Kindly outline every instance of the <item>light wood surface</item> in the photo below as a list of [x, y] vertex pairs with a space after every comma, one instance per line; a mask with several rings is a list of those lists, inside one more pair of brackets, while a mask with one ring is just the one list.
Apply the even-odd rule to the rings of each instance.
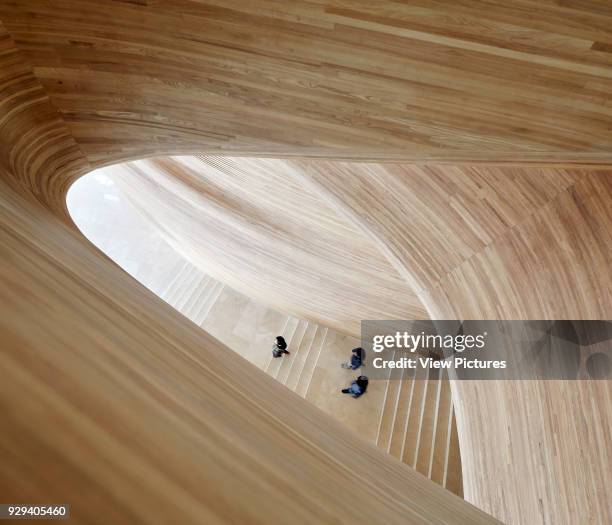
[[[368, 373], [368, 367], [358, 371], [346, 370], [339, 365], [349, 360], [351, 349], [360, 346], [360, 340], [315, 323], [299, 319], [268, 307], [205, 274], [169, 246], [156, 226], [129, 203], [128, 197], [119, 187], [111, 170], [103, 169], [84, 176], [72, 186], [68, 198], [68, 206], [71, 217], [85, 236], [137, 280], [208, 333], [292, 390], [341, 422], [362, 438], [379, 446], [399, 459], [414, 467], [412, 459], [419, 448], [425, 460], [417, 471], [461, 495], [461, 476], [454, 476], [453, 468], [460, 468], [459, 450], [455, 448], [453, 456], [449, 447], [450, 425], [454, 425], [450, 386], [447, 379], [435, 380], [436, 401], [425, 406], [412, 400], [412, 383], [387, 382], [383, 379], [371, 381], [367, 393], [356, 402], [339, 392], [361, 373]], [[285, 337], [291, 354], [280, 359], [272, 359], [271, 345], [279, 333]], [[412, 441], [406, 439], [406, 435], [420, 436], [421, 431], [429, 437]], [[460, 480], [456, 487], [446, 483], [455, 477]], [[407, 418], [411, 405], [418, 417]], [[429, 424], [420, 424], [425, 419]]]
[[[253, 169], [253, 180], [261, 169], [293, 173], [341, 214], [364, 232], [408, 282], [435, 319], [527, 319], [533, 318], [609, 319], [612, 308], [612, 180], [609, 171], [548, 168], [415, 166], [403, 163], [355, 163], [328, 161], [235, 159], [245, 171]], [[507, 523], [607, 523], [612, 515], [608, 500], [600, 496], [611, 482], [612, 420], [608, 410], [612, 394], [611, 383], [541, 383], [518, 382], [454, 383], [453, 391], [457, 409], [458, 436], [463, 452], [464, 497]], [[383, 444], [392, 453], [403, 457], [402, 448], [417, 454], [406, 462], [428, 472], [428, 449], [420, 450], [417, 436], [431, 436], [433, 422], [417, 413], [408, 417], [421, 419], [402, 437]], [[165, 189], [160, 183], [152, 186], [133, 176], [131, 196], [146, 210]], [[416, 390], [413, 406], [430, 406], [434, 395], [425, 387]], [[397, 404], [406, 404], [409, 397], [405, 382], [396, 394]], [[159, 209], [150, 220], [165, 227], [165, 216]], [[584, 443], [594, 459], [585, 463]], [[282, 281], [291, 287], [292, 275], [288, 273]], [[533, 442], [544, 451], [534, 456]], [[553, 495], [563, 494], [563, 506]]]
[[4, 27], [0, 16], [0, 100], [0, 163], [4, 168], [3, 178], [6, 183], [45, 203], [67, 219], [65, 196], [70, 185], [77, 177], [90, 169], [89, 164], [58, 111], [51, 102], [46, 92], [34, 75], [30, 66]]
[[[366, 395], [356, 402], [339, 392], [361, 373], [368, 373], [367, 368], [357, 371], [343, 369], [340, 365], [349, 359], [351, 349], [360, 345], [360, 340], [320, 325], [289, 316], [260, 304], [203, 273], [177, 254], [178, 264], [167, 273], [147, 282], [149, 288], [194, 323], [288, 388], [345, 425], [364, 440], [374, 443], [426, 476], [457, 494], [462, 495], [459, 448], [450, 448], [450, 434], [456, 432], [449, 379], [432, 379], [430, 404], [418, 404], [408, 396], [407, 403], [400, 404], [392, 391], [394, 385], [383, 380], [371, 381]], [[277, 335], [284, 335], [291, 354], [278, 359], [271, 358], [271, 345]], [[381, 428], [387, 420], [391, 420], [387, 439], [397, 444], [393, 450], [381, 441]], [[411, 382], [404, 382], [400, 388], [405, 392], [412, 393]], [[146, 275], [146, 268], [144, 274], [137, 270], [131, 273], [138, 280]], [[413, 410], [418, 416], [408, 420], [407, 413], [414, 404]], [[134, 261], [141, 258], [130, 248], [130, 258]], [[415, 466], [412, 458], [420, 454], [422, 462]], [[409, 432], [417, 438], [412, 441], [406, 439]], [[122, 235], [118, 230], [114, 236], [118, 241]], [[424, 379], [420, 384], [426, 388], [428, 381]], [[438, 473], [432, 468], [435, 463]]]
[[[0, 333], [2, 337], [0, 397], [2, 415], [0, 488], [5, 501], [69, 503], [75, 523], [335, 523], [346, 520], [358, 523], [495, 523], [490, 517], [366, 442], [222, 345], [128, 276], [66, 223], [65, 203], [55, 197], [59, 187], [65, 190], [87, 162], [82, 156], [70, 170], [76, 152], [73, 142], [62, 137], [43, 144], [34, 158], [48, 159], [45, 170], [27, 162], [14, 162], [26, 144], [21, 137], [30, 130], [32, 141], [56, 125], [56, 114], [40, 111], [38, 86], [30, 90], [17, 81], [29, 72], [4, 67], [0, 69], [2, 139], [0, 143]], [[0, 61], [22, 60], [8, 39], [4, 38]], [[16, 107], [10, 103], [18, 98], [23, 101]]]
[[6, 501], [68, 502], [75, 523], [335, 523], [349, 520], [356, 523], [495, 523], [491, 518], [363, 440], [202, 331], [106, 259], [86, 241], [37, 204], [24, 199], [0, 182], [0, 275], [3, 283], [0, 319], [3, 347], [0, 358], [3, 431], [0, 435], [1, 465], [1, 492]]
[[289, 164], [279, 160], [207, 157], [178, 157], [134, 162], [101, 170], [123, 188], [123, 193], [162, 233], [165, 240], [188, 260], [205, 272], [247, 295], [275, 308], [355, 336], [360, 336], [360, 319], [379, 319], [427, 318], [427, 314], [419, 299], [368, 237], [326, 203], [323, 198], [303, 183], [301, 175]]
[[[474, 229], [454, 226], [454, 220], [476, 220], [467, 208], [441, 227], [401, 240], [418, 225], [437, 224], [427, 213], [416, 222], [408, 207], [399, 227], [383, 213], [366, 221], [355, 201], [363, 192], [363, 178], [350, 172], [345, 188], [334, 188], [338, 176], [321, 177], [312, 162], [303, 177], [375, 242], [435, 318], [611, 318], [610, 171], [582, 173], [569, 181], [565, 166], [572, 164], [610, 165], [611, 11], [604, 2], [414, 0], [409, 2], [166, 1], [120, 2], [108, 0], [0, 0], [0, 18], [13, 40], [0, 30], [0, 217], [2, 294], [0, 324], [2, 334], [3, 488], [7, 498], [64, 500], [77, 493], [73, 512], [81, 522], [262, 522], [491, 523], [489, 518], [338, 426], [297, 396], [279, 399], [279, 385], [252, 367], [231, 365], [237, 358], [139, 287], [56, 218], [66, 221], [64, 195], [71, 182], [91, 166], [178, 152], [241, 154], [456, 163], [551, 163], [551, 185], [528, 197], [503, 191], [477, 203], [519, 215], [499, 221], [481, 216], [477, 225], [482, 237], [470, 240]], [[509, 524], [606, 524], [610, 522], [610, 383], [494, 383], [453, 385], [466, 498]], [[449, 259], [429, 270], [424, 249], [413, 262], [405, 240], [420, 240], [429, 248], [432, 238], [444, 240], [436, 253]], [[510, 168], [498, 173], [481, 164], [475, 177], [502, 173], [501, 188], [517, 178]], [[279, 505], [260, 503], [278, 501], [279, 484], [294, 489]], [[369, 198], [380, 203], [382, 190], [392, 204], [391, 192], [380, 188]]]
[[[611, 171], [592, 171], [503, 168], [418, 168], [402, 165], [367, 165], [302, 163], [311, 181], [320, 186], [339, 211], [343, 211], [382, 245], [397, 269], [414, 285], [434, 319], [609, 319], [612, 312], [612, 181]], [[461, 447], [465, 498], [508, 523], [608, 523], [612, 518], [610, 498], [601, 496], [611, 484], [612, 444], [612, 385], [605, 381], [483, 381], [479, 382], [457, 381], [452, 383]], [[414, 245], [425, 249], [415, 252]], [[345, 186], [350, 178], [350, 192]], [[364, 203], [372, 205], [365, 212]]]
[[359, 223], [417, 292], [433, 318], [592, 319], [608, 318], [612, 309], [612, 245], [608, 226], [612, 217], [612, 180], [609, 170], [594, 171], [541, 168], [477, 167], [417, 167], [406, 164], [366, 164], [300, 161], [301, 172], [326, 194], [337, 210]]
[[1, 0], [0, 18], [16, 41], [89, 159], [96, 165], [131, 158], [180, 152], [235, 152], [277, 156], [298, 155], [358, 158], [506, 162], [523, 160], [610, 163], [612, 147], [610, 97], [612, 93], [612, 15], [606, 2], [451, 0], [371, 1], [359, 0], [303, 0], [292, 2], [273, 0], [165, 0], [137, 1], [91, 0]]

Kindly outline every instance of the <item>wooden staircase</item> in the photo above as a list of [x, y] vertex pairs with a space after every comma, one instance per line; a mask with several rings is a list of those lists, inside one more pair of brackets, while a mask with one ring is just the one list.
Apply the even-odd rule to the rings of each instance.
[[[307, 395], [317, 362], [328, 333], [328, 329], [317, 324], [289, 316], [285, 322], [281, 334], [286, 340], [291, 354], [276, 359], [272, 357], [272, 349], [273, 337], [269, 336], [262, 341], [256, 341], [246, 356], [250, 361], [302, 397]], [[150, 288], [164, 300], [196, 324], [202, 326], [225, 288], [223, 284], [207, 275], [185, 260], [179, 260], [172, 269], [172, 277], [162, 286], [154, 286]]]
[[184, 261], [176, 265], [173, 279], [162, 290], [156, 291], [160, 297], [192, 321], [200, 326], [209, 314], [224, 287], [222, 283], [203, 273], [189, 262]]
[[445, 371], [431, 370], [403, 370], [401, 379], [390, 379], [388, 383], [382, 412], [377, 440], [377, 445], [392, 455], [456, 494], [462, 497], [462, 479], [458, 440], [449, 381]]
[[270, 355], [265, 371], [270, 375], [301, 396], [306, 397], [319, 356], [327, 335], [328, 329], [319, 325], [289, 316], [281, 334], [287, 342], [290, 355], [285, 355], [280, 358], [273, 358], [271, 345], [268, 350]]
[[[163, 281], [147, 283], [151, 290], [199, 326], [205, 326], [210, 313], [216, 311], [235, 317], [235, 325], [229, 324], [223, 329], [241, 333], [241, 344], [232, 345], [231, 339], [226, 339], [226, 344], [287, 387], [302, 397], [307, 397], [316, 404], [330, 394], [319, 384], [311, 389], [313, 377], [323, 348], [328, 352], [348, 351], [349, 341], [338, 341], [339, 334], [315, 323], [267, 310], [262, 318], [253, 318], [257, 311], [248, 300], [207, 275], [181, 257], [172, 266], [171, 276]], [[401, 378], [388, 380], [381, 408], [372, 412], [372, 417], [380, 418], [376, 442], [379, 447], [444, 487], [461, 496], [462, 492], [461, 462], [449, 382], [445, 372], [404, 370]], [[272, 345], [277, 334], [284, 336], [291, 353], [280, 358], [272, 358]], [[220, 297], [226, 304], [215, 306]], [[219, 333], [221, 339], [232, 334]], [[322, 367], [327, 371], [328, 362]], [[213, 325], [218, 321], [211, 319]]]

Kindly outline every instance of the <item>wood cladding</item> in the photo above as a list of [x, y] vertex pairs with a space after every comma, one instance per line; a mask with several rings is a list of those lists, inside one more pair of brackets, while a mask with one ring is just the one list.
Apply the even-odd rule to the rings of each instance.
[[[0, 33], [0, 275], [3, 284], [0, 305], [3, 431], [0, 437], [6, 498], [76, 500], [72, 511], [78, 520], [91, 523], [222, 522], [490, 523], [495, 521], [344, 431], [293, 394], [280, 400], [278, 385], [246, 363], [231, 367], [226, 348], [194, 329], [133, 282], [55, 217], [66, 217], [63, 196], [70, 183], [88, 167], [155, 155], [185, 153], [395, 161], [399, 164], [431, 164], [478, 166], [472, 177], [501, 175], [498, 188], [513, 180], [513, 172], [488, 170], [489, 164], [549, 163], [549, 186], [520, 175], [509, 192], [455, 194], [483, 205], [480, 217], [468, 208], [444, 215], [447, 223], [416, 206], [423, 234], [416, 233], [409, 207], [399, 223], [375, 205], [392, 193], [364, 174], [318, 175], [312, 164], [303, 174], [334, 207], [370, 236], [434, 317], [515, 318], [610, 318], [610, 174], [612, 135], [610, 119], [612, 19], [606, 3], [521, 0], [413, 0], [406, 2], [241, 0], [118, 2], [107, 0], [0, 0], [0, 19], [7, 30]], [[503, 383], [453, 383], [466, 498], [510, 524], [610, 523], [610, 388], [607, 383]], [[356, 204], [371, 183], [373, 219]], [[601, 172], [567, 173], [571, 164], [602, 165]], [[406, 196], [391, 167], [375, 169]], [[279, 504], [260, 504], [278, 501], [279, 485], [293, 491]]]
[[[541, 168], [417, 166], [405, 164], [375, 164], [292, 161], [300, 163], [301, 173], [323, 191], [339, 211], [359, 224], [381, 248], [415, 290], [433, 317], [470, 319], [499, 318], [525, 319], [546, 318], [593, 319], [608, 318], [612, 310], [612, 239], [607, 226], [612, 218], [612, 181], [609, 170], [594, 171]], [[466, 290], [470, 290], [470, 301], [466, 302]], [[558, 291], [554, 294], [549, 293], [552, 285]]]
[[318, 194], [303, 183], [302, 178], [290, 164], [278, 160], [208, 157], [177, 157], [134, 162], [104, 170], [123, 190], [124, 194], [163, 235], [165, 240], [187, 259], [203, 271], [251, 297], [282, 311], [323, 324], [345, 333], [360, 336], [360, 319], [385, 318], [427, 318], [427, 314], [419, 299], [370, 239], [335, 211]]
[[404, 372], [402, 380], [392, 380], [388, 382], [377, 439], [378, 445], [425, 476], [435, 481], [456, 494], [463, 495], [460, 455], [455, 417], [449, 381], [445, 373], [440, 374], [436, 371], [425, 377], [419, 377], [416, 373]]
[[[388, 523], [498, 523], [490, 517], [366, 443], [295, 394], [283, 392], [280, 385], [189, 322], [126, 275], [65, 222], [65, 203], [57, 198], [81, 172], [84, 160], [73, 163], [75, 152], [71, 142], [44, 140], [45, 130], [57, 130], [57, 115], [39, 103], [39, 86], [12, 82], [13, 68], [2, 68], [2, 156], [0, 160], [0, 332], [2, 338], [0, 394], [3, 428], [0, 438], [2, 495], [10, 501], [70, 501], [72, 520], [85, 523], [335, 523], [345, 520], [366, 524], [381, 519]], [[30, 140], [40, 140], [34, 159], [46, 159], [45, 163], [13, 162], [29, 144], [21, 138], [30, 131]], [[279, 487], [285, 487], [284, 498], [278, 501]], [[15, 107], [9, 105], [17, 98], [25, 100]], [[13, 56], [12, 48], [1, 58]], [[17, 85], [17, 97], [9, 92]]]
[[[606, 226], [612, 219], [612, 185], [608, 170], [466, 166], [419, 166], [403, 163], [357, 163], [317, 160], [222, 158], [206, 156], [141, 161], [116, 170], [129, 198], [164, 234], [167, 240], [206, 271], [240, 289], [250, 282], [261, 287], [248, 293], [282, 310], [301, 308], [296, 314], [342, 329], [353, 310], [353, 319], [426, 317], [418, 303], [419, 299], [436, 318], [569, 318], [605, 318], [612, 309], [612, 242]], [[393, 270], [369, 244], [375, 245], [410, 286], [398, 285]], [[489, 283], [497, 274], [496, 268], [503, 268], [504, 281], [492, 287]], [[552, 296], [548, 291], [554, 276], [558, 276], [558, 293]], [[470, 304], [464, 301], [466, 288], [470, 290]]]
[[51, 103], [46, 92], [33, 74], [31, 69], [20, 52], [15, 46], [13, 41], [0, 22], [0, 165], [15, 175], [4, 179], [15, 187], [25, 189], [27, 193], [55, 208], [65, 214], [65, 193], [74, 180], [89, 169], [88, 163], [57, 110]]
[[[273, 310], [205, 274], [169, 247], [160, 245], [161, 235], [156, 234], [156, 227], [143, 222], [125, 198], [111, 203], [101, 194], [95, 195], [91, 188], [101, 189], [97, 181], [100, 175], [110, 176], [110, 181], [116, 180], [109, 169], [95, 172], [78, 184], [86, 185], [69, 198], [69, 211], [83, 234], [127, 271], [137, 280], [194, 323], [293, 391], [344, 424], [366, 441], [374, 442], [381, 448], [458, 495], [462, 495], [461, 464], [449, 381], [446, 376], [413, 382], [407, 373], [404, 381], [371, 381], [366, 395], [357, 403], [351, 402], [338, 390], [354, 379], [356, 373], [338, 366], [347, 361], [351, 349], [361, 345], [358, 338], [344, 335], [326, 327]], [[280, 359], [273, 359], [270, 346], [279, 334], [285, 337], [291, 354]], [[419, 402], [424, 388], [428, 394], [428, 403]], [[415, 466], [415, 457], [421, 459]], [[114, 250], [119, 244], [120, 252]]]
[[[3, 347], [0, 358], [3, 431], [0, 435], [2, 496], [8, 501], [65, 501], [71, 504], [71, 519], [79, 523], [335, 523], [347, 520], [355, 522], [492, 524], [496, 521], [363, 440], [196, 327], [114, 265], [86, 241], [38, 204], [25, 199], [0, 182], [0, 275], [3, 284], [0, 319]], [[286, 497], [277, 500], [280, 486]]]
[[[223, 165], [241, 169], [243, 184], [257, 180], [261, 172], [290, 173], [305, 184], [372, 240], [414, 290], [434, 319], [536, 319], [608, 319], [612, 310], [612, 179], [608, 170], [471, 166], [419, 166], [403, 163], [356, 163], [305, 159], [301, 160], [226, 159]], [[610, 382], [532, 382], [458, 381], [452, 387], [457, 413], [457, 439], [461, 446], [465, 498], [506, 523], [606, 523], [612, 519], [607, 501], [599, 496], [612, 481], [608, 467], [612, 448], [611, 389]], [[421, 416], [418, 410], [412, 415], [403, 408], [413, 398], [415, 408], [433, 402], [426, 389], [417, 388], [414, 395], [408, 383], [390, 387], [389, 419], [398, 419], [384, 424], [379, 442], [390, 452], [429, 475], [429, 447], [410, 458], [421, 434], [428, 445], [432, 443], [433, 421], [402, 431], [404, 422]], [[155, 224], [178, 235], [158, 204], [169, 182], [152, 184], [131, 178], [131, 199], [139, 202]], [[197, 231], [198, 238], [220, 227], [207, 223], [182, 225], [183, 231]], [[279, 251], [285, 242], [279, 227], [274, 241]], [[207, 164], [201, 164], [203, 182], [211, 178]], [[289, 272], [281, 280], [288, 289], [294, 282]], [[309, 290], [297, 286], [303, 305]], [[325, 265], [325, 253], [319, 250], [320, 265]], [[346, 304], [358, 296], [342, 295]], [[223, 169], [224, 177], [232, 177], [232, 170]], [[585, 464], [584, 450], [593, 456]], [[555, 503], [561, 493], [564, 505]], [[536, 459], [533, 442], [540, 450]], [[309, 209], [296, 203], [294, 209]], [[346, 255], [360, 252], [349, 248]], [[396, 430], [389, 437], [389, 425]], [[242, 266], [243, 276], [250, 268]], [[138, 176], [148, 178], [146, 170]]]
[[612, 55], [604, 50], [612, 44], [612, 18], [607, 10], [586, 2], [412, 0], [407, 2], [350, 0], [280, 2], [276, 0], [162, 0], [126, 3], [109, 0], [19, 0], [0, 0], [0, 16], [89, 159], [96, 165], [152, 155], [182, 152], [217, 152], [280, 156], [292, 155], [434, 161], [611, 163], [612, 141], [610, 99], [612, 92]]
[[[609, 319], [612, 313], [612, 181], [610, 171], [561, 170], [476, 167], [462, 168], [319, 163], [303, 161], [310, 180], [321, 187], [335, 205], [384, 246], [400, 272], [422, 292], [419, 296], [434, 319], [537, 319]], [[452, 381], [461, 450], [465, 498], [506, 523], [609, 523], [612, 512], [606, 498], [599, 497], [612, 482], [609, 465], [612, 461], [612, 385], [606, 381]]]

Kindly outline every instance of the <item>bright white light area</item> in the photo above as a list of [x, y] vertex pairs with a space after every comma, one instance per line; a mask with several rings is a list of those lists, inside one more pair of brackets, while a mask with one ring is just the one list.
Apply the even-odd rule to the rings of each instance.
[[92, 177], [93, 177], [95, 181], [102, 185], [107, 186], [111, 186], [115, 185], [111, 178], [98, 170], [98, 171], [92, 173]]
[[138, 279], [148, 288], [161, 275], [170, 275], [173, 269], [182, 259], [163, 239], [158, 230], [137, 212], [121, 189], [121, 178], [135, 175], [119, 165], [98, 169], [78, 179], [71, 187], [67, 196], [67, 204], [70, 215], [77, 226], [90, 241], [126, 271], [134, 276], [138, 275]]

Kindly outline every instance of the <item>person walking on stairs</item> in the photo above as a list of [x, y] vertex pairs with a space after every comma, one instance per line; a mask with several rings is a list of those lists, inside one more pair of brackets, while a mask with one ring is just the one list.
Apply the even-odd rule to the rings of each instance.
[[366, 392], [369, 381], [366, 376], [359, 376], [356, 380], [352, 382], [348, 388], [342, 389], [342, 393], [352, 395], [353, 398], [358, 398]]
[[275, 344], [273, 345], [272, 352], [274, 358], [280, 357], [284, 354], [290, 355], [290, 353], [287, 349], [287, 344], [283, 336], [277, 336]]
[[350, 369], [351, 370], [355, 370], [359, 368], [364, 365], [365, 353], [364, 349], [360, 347], [353, 348], [350, 362], [343, 363], [341, 364], [342, 368]]

